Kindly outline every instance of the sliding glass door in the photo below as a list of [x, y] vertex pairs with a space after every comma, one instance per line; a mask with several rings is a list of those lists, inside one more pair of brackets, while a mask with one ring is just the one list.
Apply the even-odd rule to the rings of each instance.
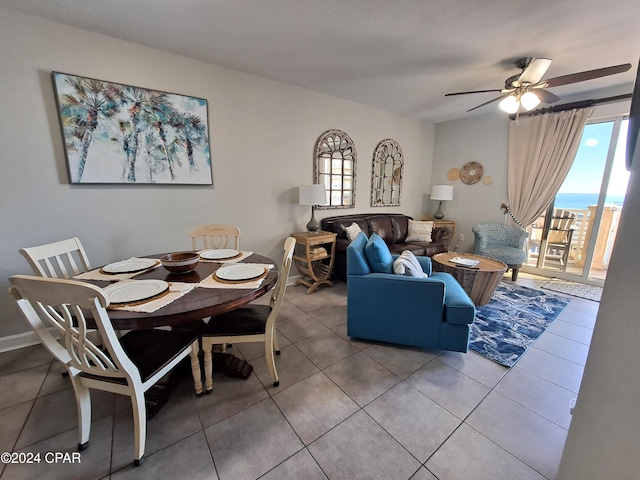
[[529, 254], [527, 263], [536, 273], [598, 285], [604, 282], [616, 235], [618, 223], [623, 206], [629, 175], [625, 167], [625, 152], [628, 121], [621, 117], [608, 121], [588, 124], [585, 128], [577, 154], [571, 169], [553, 202], [542, 216], [528, 229], [530, 234], [528, 248]]

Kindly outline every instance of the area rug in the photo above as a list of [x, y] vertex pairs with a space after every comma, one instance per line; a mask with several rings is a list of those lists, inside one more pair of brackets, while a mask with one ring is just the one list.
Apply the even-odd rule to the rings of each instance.
[[476, 318], [471, 330], [469, 348], [479, 354], [507, 367], [513, 366], [518, 360], [568, 304], [570, 299], [547, 293], [534, 289], [504, 282], [500, 282], [489, 303], [476, 309]]
[[542, 284], [541, 288], [569, 295], [594, 301], [600, 302], [602, 293], [602, 288], [597, 286], [588, 285], [556, 279], [553, 279]]

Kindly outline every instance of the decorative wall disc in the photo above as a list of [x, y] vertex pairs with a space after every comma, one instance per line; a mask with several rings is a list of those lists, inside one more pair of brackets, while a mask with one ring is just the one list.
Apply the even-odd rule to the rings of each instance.
[[447, 176], [448, 180], [453, 181], [457, 181], [460, 177], [460, 169], [458, 168], [452, 168], [448, 171]]
[[483, 178], [483, 182], [485, 185], [489, 185], [493, 183], [492, 177], [488, 176], [487, 176]]
[[467, 162], [462, 168], [460, 173], [460, 177], [462, 181], [466, 184], [471, 185], [476, 183], [482, 178], [483, 174], [483, 168], [481, 164], [477, 162]]

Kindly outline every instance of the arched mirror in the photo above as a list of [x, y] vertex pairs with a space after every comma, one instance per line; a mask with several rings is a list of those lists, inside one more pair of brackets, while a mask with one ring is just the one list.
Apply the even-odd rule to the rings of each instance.
[[374, 150], [372, 172], [371, 207], [383, 206], [399, 206], [400, 202], [404, 160], [402, 149], [396, 140], [386, 139], [380, 142]]
[[326, 131], [320, 136], [316, 145], [315, 158], [315, 183], [324, 185], [327, 191], [327, 206], [317, 206], [318, 209], [343, 208], [355, 208], [355, 190], [356, 152], [352, 139], [343, 131], [335, 129]]

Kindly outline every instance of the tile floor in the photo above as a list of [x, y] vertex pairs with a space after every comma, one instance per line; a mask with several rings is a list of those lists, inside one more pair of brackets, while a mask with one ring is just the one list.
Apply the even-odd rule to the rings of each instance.
[[[236, 345], [231, 351], [253, 363], [255, 373], [245, 381], [216, 374], [213, 395], [195, 398], [189, 378], [182, 382], [162, 411], [148, 423], [145, 463], [139, 468], [132, 467], [133, 437], [130, 406], [125, 398], [99, 392], [93, 394], [93, 418], [90, 447], [80, 454], [80, 463], [45, 463], [25, 465], [2, 465], [1, 479], [43, 478], [52, 479], [249, 479], [476, 479], [554, 479], [570, 423], [569, 402], [578, 390], [599, 304], [574, 298], [557, 319], [512, 369], [507, 369], [472, 352], [465, 354], [421, 350], [349, 339], [346, 334], [346, 285], [341, 283], [306, 296], [303, 287], [289, 288], [278, 324], [282, 353], [277, 359], [280, 387], [272, 387], [259, 344]], [[77, 441], [76, 408], [70, 382], [59, 374], [62, 370], [42, 347], [36, 346], [0, 354], [0, 451], [33, 453], [74, 452]], [[521, 273], [518, 283], [536, 288], [544, 279]]]

